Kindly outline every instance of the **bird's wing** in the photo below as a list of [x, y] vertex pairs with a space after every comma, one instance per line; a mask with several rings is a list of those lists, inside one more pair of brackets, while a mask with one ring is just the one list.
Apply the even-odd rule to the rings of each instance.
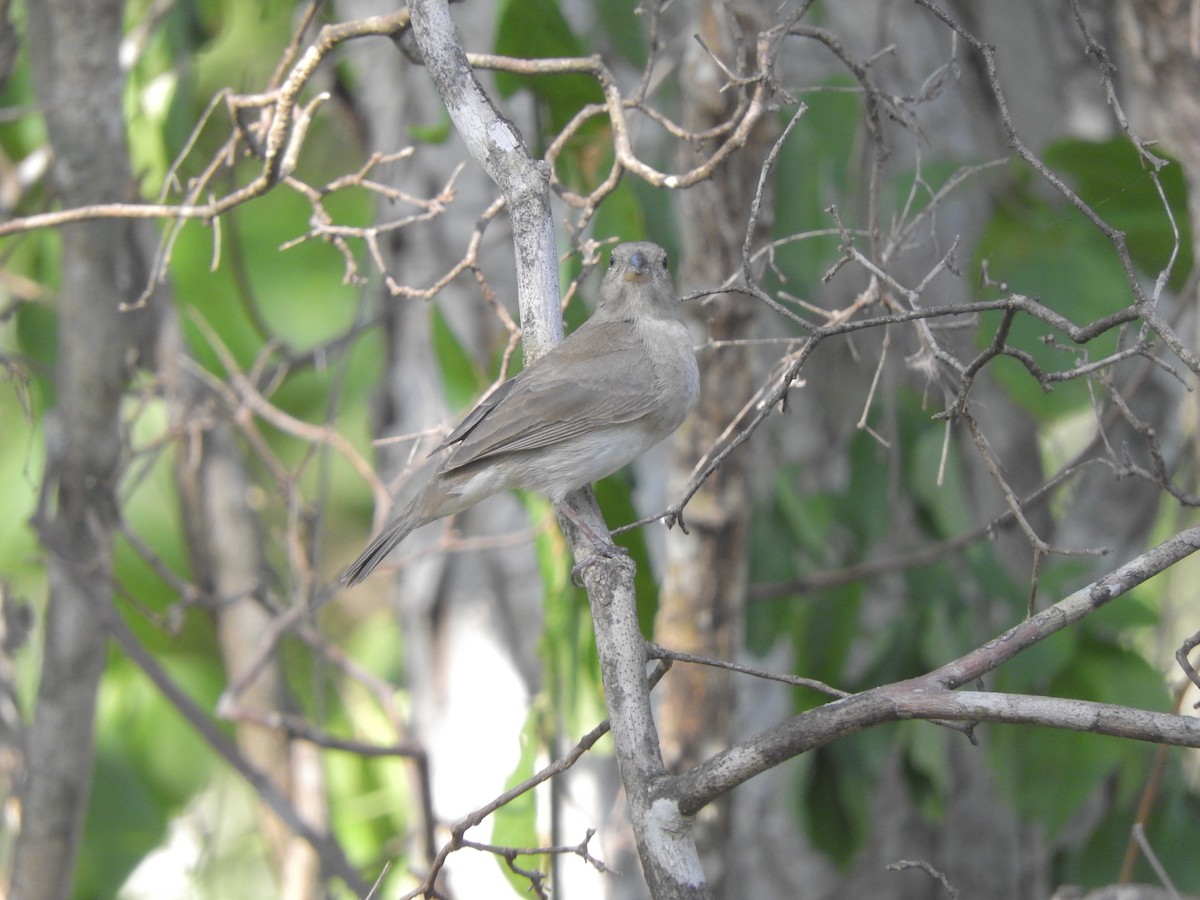
[[473, 409], [442, 445], [459, 444], [438, 470], [445, 473], [496, 454], [541, 448], [587, 433], [599, 427], [633, 421], [646, 412], [645, 384], [630, 367], [645, 356], [632, 326], [624, 322], [607, 322], [590, 328], [585, 324], [573, 337], [589, 333], [586, 342], [569, 339], [505, 384]]

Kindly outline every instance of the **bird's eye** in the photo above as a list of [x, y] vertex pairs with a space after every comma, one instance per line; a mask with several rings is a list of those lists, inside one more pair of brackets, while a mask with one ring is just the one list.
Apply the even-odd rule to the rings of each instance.
[[615, 266], [616, 260], [615, 254], [611, 254], [610, 257], [609, 269], [613, 268]]
[[662, 263], [662, 267], [665, 271], [669, 271], [668, 256], [664, 254], [661, 261]]

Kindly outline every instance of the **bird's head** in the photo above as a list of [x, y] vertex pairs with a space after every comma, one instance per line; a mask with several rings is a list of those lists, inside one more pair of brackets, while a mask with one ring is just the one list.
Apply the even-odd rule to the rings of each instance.
[[658, 278], [670, 279], [666, 251], [657, 245], [649, 242], [624, 243], [614, 247], [610, 258], [609, 277], [615, 276], [626, 282], [637, 284], [644, 284]]
[[661, 247], [651, 242], [630, 242], [617, 245], [612, 251], [608, 270], [603, 280], [598, 307], [607, 309], [608, 314], [624, 318], [639, 309], [650, 309], [674, 306], [678, 298], [668, 266], [667, 252]]

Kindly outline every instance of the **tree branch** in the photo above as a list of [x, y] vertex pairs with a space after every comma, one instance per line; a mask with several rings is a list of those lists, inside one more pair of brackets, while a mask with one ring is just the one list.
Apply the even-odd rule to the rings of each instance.
[[[632, 564], [626, 559], [594, 561], [592, 543], [560, 512], [560, 518], [577, 561], [590, 563], [583, 572], [592, 611], [606, 698], [620, 770], [646, 879], [655, 898], [705, 897], [707, 893], [690, 825], [673, 804], [655, 800], [654, 784], [666, 776], [651, 711], [646, 673], [647, 659], [638, 623]], [[428, 69], [456, 127], [470, 151], [501, 189], [512, 219], [526, 360], [532, 360], [562, 338], [558, 298], [558, 272], [549, 200], [549, 171], [533, 162], [513, 126], [498, 113], [476, 79], [455, 30], [446, 0], [416, 0], [412, 7], [412, 28]], [[590, 488], [568, 498], [567, 503], [599, 534], [604, 524]]]
[[1013, 657], [1200, 550], [1200, 525], [1177, 535], [960, 658], [920, 678], [879, 687], [809, 711], [769, 729], [718, 754], [686, 774], [671, 779], [666, 789], [686, 815], [693, 815], [717, 797], [783, 761], [874, 725], [910, 719], [928, 719], [1031, 724], [1200, 748], [1200, 719], [1069, 699], [972, 692], [954, 693], [953, 688], [975, 681]]

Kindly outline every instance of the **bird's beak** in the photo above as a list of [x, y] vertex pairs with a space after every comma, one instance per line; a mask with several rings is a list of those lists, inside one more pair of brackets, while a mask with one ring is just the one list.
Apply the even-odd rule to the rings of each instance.
[[630, 267], [624, 276], [624, 280], [628, 282], [639, 283], [647, 282], [650, 278], [650, 266], [649, 261], [641, 252], [636, 252], [630, 256]]

